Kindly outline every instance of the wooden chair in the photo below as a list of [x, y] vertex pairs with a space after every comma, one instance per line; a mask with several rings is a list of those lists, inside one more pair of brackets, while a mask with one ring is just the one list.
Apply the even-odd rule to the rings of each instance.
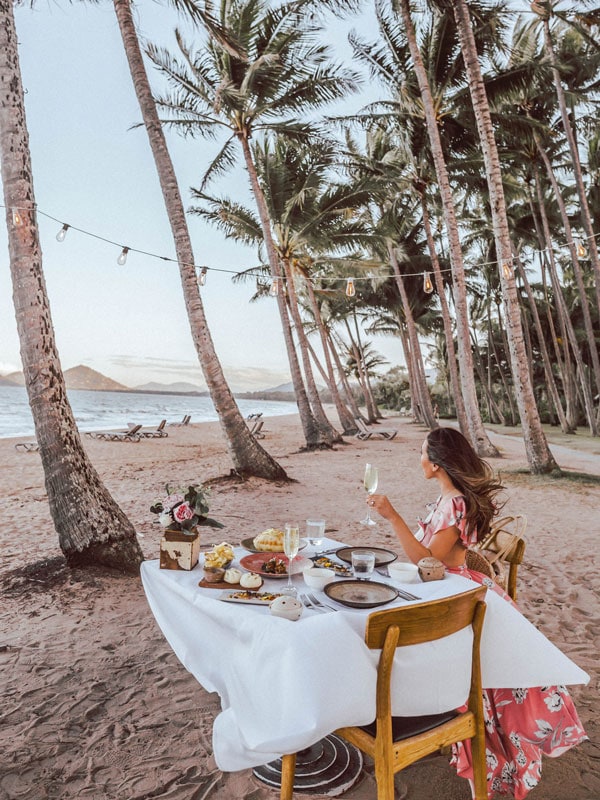
[[[492, 524], [489, 534], [471, 550], [467, 550], [466, 559], [467, 567], [486, 574], [494, 580], [506, 591], [513, 601], [517, 599], [517, 579], [518, 567], [523, 561], [526, 543], [523, 537], [527, 526], [527, 519], [525, 515], [512, 515], [500, 518]], [[504, 565], [508, 565], [508, 574]]]
[[[372, 613], [367, 622], [365, 641], [369, 649], [381, 649], [377, 675], [376, 720], [366, 727], [346, 727], [336, 730], [335, 734], [347, 740], [374, 759], [377, 785], [377, 800], [394, 800], [394, 774], [423, 757], [453, 743], [471, 739], [474, 771], [475, 800], [488, 800], [479, 648], [485, 610], [484, 597], [487, 589], [482, 586], [456, 596]], [[390, 685], [394, 655], [397, 648], [440, 639], [469, 626], [473, 629], [471, 682], [467, 710], [419, 717], [392, 717]], [[281, 800], [292, 800], [296, 754], [282, 756]]]

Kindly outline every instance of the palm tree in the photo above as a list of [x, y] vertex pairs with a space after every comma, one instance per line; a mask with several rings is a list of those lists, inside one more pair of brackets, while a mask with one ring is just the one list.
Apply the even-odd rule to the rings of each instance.
[[[173, 89], [172, 95], [159, 102], [169, 113], [172, 123], [186, 134], [214, 137], [227, 131], [227, 140], [205, 174], [202, 190], [212, 178], [232, 166], [240, 147], [256, 204], [263, 233], [265, 249], [272, 276], [279, 282], [283, 276], [274, 241], [266, 202], [258, 177], [250, 144], [251, 138], [262, 131], [271, 130], [289, 138], [308, 140], [317, 133], [314, 127], [296, 118], [297, 114], [311, 111], [344, 96], [356, 88], [357, 76], [328, 62], [328, 49], [315, 40], [319, 27], [304, 13], [311, 10], [312, 0], [297, 0], [272, 8], [263, 0], [221, 0], [217, 16], [203, 11], [202, 19], [209, 36], [208, 43], [194, 53], [177, 34], [178, 45], [183, 58], [182, 63], [165, 51], [154, 47], [148, 49], [149, 56], [166, 76]], [[323, 442], [307, 398], [290, 328], [285, 296], [279, 291], [277, 300], [292, 377], [307, 446], [320, 446]]]
[[136, 574], [143, 559], [133, 526], [106, 489], [84, 450], [67, 394], [57, 349], [43, 272], [37, 223], [32, 171], [12, 0], [0, 0], [0, 159], [8, 235], [11, 276], [24, 375], [43, 467], [50, 510], [59, 538], [59, 544], [70, 566], [101, 564]]
[[285, 471], [267, 452], [252, 435], [241, 414], [224, 376], [208, 326], [201, 297], [199, 292], [192, 246], [182, 201], [175, 172], [149, 83], [138, 40], [129, 0], [114, 0], [114, 6], [120, 29], [133, 83], [154, 158], [175, 244], [181, 280], [192, 336], [210, 395], [218, 415], [236, 471], [243, 476], [255, 476], [273, 480], [282, 480], [287, 477]]
[[531, 471], [536, 474], [547, 473], [558, 468], [551, 453], [541, 424], [528, 368], [514, 274], [511, 268], [513, 257], [502, 180], [501, 170], [491, 117], [468, 6], [464, 0], [451, 0], [469, 83], [469, 89], [482, 149], [488, 188], [500, 278], [504, 303], [514, 387], [522, 425], [526, 452]]
[[[402, 0], [398, 3], [404, 26], [404, 30], [416, 78], [433, 161], [441, 198], [453, 272], [454, 300], [456, 310], [457, 348], [460, 367], [460, 387], [463, 397], [468, 430], [464, 431], [479, 454], [488, 457], [498, 455], [498, 451], [491, 443], [481, 420], [475, 387], [474, 368], [470, 344], [468, 311], [463, 260], [459, 237], [459, 232], [452, 192], [438, 124], [437, 114], [427, 72], [420, 51], [411, 17], [408, 0]], [[380, 9], [379, 17], [380, 25], [385, 31], [385, 41], [392, 44], [394, 55], [400, 55], [402, 47], [398, 39], [400, 30], [393, 28]], [[400, 99], [406, 96], [406, 81], [386, 66], [387, 82], [391, 84]], [[413, 106], [417, 105], [412, 96], [409, 100]], [[382, 10], [382, 3], [377, 5]], [[407, 64], [405, 56], [402, 61]]]

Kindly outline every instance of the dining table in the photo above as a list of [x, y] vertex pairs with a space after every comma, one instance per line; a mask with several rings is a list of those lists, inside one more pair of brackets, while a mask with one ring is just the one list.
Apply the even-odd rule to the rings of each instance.
[[[268, 605], [223, 602], [223, 590], [199, 585], [203, 575], [201, 554], [199, 564], [190, 571], [160, 569], [158, 560], [146, 560], [141, 566], [141, 576], [148, 603], [163, 634], [181, 663], [208, 692], [218, 692], [222, 707], [213, 724], [213, 751], [216, 764], [223, 772], [255, 768], [258, 776], [285, 753], [308, 752], [339, 727], [369, 724], [374, 717], [378, 651], [369, 650], [364, 642], [365, 624], [370, 611], [446, 597], [472, 589], [475, 585], [470, 579], [447, 572], [441, 580], [403, 584], [385, 574], [375, 573], [372, 579], [402, 593], [375, 609], [351, 607], [331, 599], [326, 592], [306, 588], [301, 572], [292, 578], [299, 593], [308, 592], [335, 611], [305, 607], [297, 622], [273, 615]], [[487, 688], [501, 688], [585, 684], [590, 678], [512, 604], [488, 589], [481, 647], [482, 684]], [[461, 706], [467, 699], [470, 678], [471, 632], [469, 628], [442, 640], [397, 649], [392, 682], [393, 715], [404, 716], [435, 714]], [[317, 549], [306, 545], [299, 555], [308, 561], [316, 553], [344, 547], [344, 543], [326, 537]], [[278, 593], [285, 582], [278, 578], [266, 579], [260, 591]], [[234, 568], [248, 552], [244, 547], [235, 547]], [[406, 600], [406, 591], [417, 599]]]

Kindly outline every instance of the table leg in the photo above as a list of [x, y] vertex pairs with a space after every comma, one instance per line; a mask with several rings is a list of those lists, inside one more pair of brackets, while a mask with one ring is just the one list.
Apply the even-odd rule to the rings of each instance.
[[[355, 747], [339, 737], [331, 734], [313, 745], [297, 753], [296, 768], [293, 788], [295, 792], [322, 794], [336, 796], [350, 789], [357, 781], [361, 774], [363, 763], [362, 753]], [[253, 773], [258, 779], [272, 787], [280, 788], [281, 784], [281, 758], [276, 761], [254, 768]]]

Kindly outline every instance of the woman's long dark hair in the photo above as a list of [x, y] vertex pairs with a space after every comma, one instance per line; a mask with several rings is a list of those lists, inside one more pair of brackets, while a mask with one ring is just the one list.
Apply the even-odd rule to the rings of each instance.
[[427, 436], [427, 454], [430, 461], [444, 469], [454, 484], [466, 498], [466, 530], [468, 534], [476, 529], [478, 542], [488, 533], [492, 519], [499, 511], [503, 504], [497, 501], [497, 496], [504, 488], [501, 482], [496, 478], [492, 469], [474, 450], [466, 438], [456, 428], [440, 427], [431, 431]]

